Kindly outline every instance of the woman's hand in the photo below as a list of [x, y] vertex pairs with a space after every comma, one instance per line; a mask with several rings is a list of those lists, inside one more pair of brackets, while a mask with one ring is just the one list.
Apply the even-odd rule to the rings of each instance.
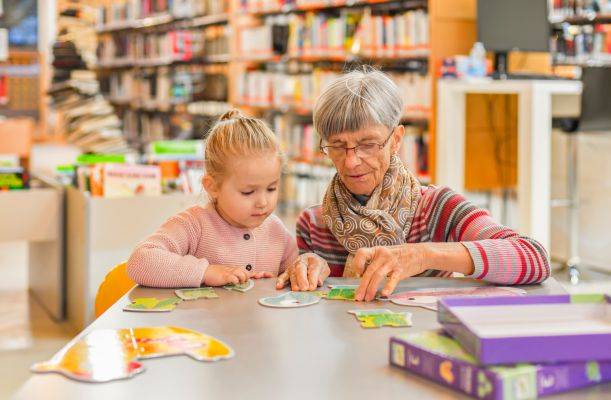
[[283, 273], [279, 275], [277, 280], [276, 289], [281, 289], [285, 287], [290, 280], [291, 291], [311, 291], [322, 285], [330, 273], [330, 269], [326, 261], [321, 257], [313, 253], [306, 253], [299, 256], [292, 265], [287, 268]]
[[383, 279], [388, 278], [384, 287], [380, 294], [383, 296], [388, 296], [392, 293], [399, 281], [404, 279], [424, 272], [425, 247], [415, 244], [404, 244], [395, 246], [382, 246], [367, 248], [362, 248], [357, 251], [352, 262], [354, 270], [361, 276], [361, 282], [355, 294], [355, 300], [360, 301], [370, 301], [374, 299], [378, 288]]

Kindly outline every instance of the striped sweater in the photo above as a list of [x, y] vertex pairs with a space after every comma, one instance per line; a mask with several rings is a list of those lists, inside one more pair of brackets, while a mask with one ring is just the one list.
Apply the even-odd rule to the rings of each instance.
[[[548, 256], [542, 245], [533, 239], [518, 235], [515, 231], [494, 222], [487, 211], [476, 207], [459, 194], [446, 187], [423, 186], [421, 198], [409, 233], [406, 238], [406, 243], [431, 242], [460, 242], [466, 247], [473, 261], [474, 271], [471, 277], [501, 284], [526, 284], [542, 282], [550, 275]], [[348, 253], [322, 221], [322, 207], [318, 205], [304, 210], [299, 217], [297, 223], [297, 243], [300, 253], [313, 252], [327, 260], [331, 270], [331, 276], [341, 276]], [[452, 272], [429, 270], [419, 276], [449, 276]]]

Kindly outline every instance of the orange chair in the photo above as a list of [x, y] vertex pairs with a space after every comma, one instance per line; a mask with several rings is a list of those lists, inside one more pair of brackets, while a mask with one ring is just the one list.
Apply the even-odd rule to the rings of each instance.
[[129, 278], [126, 269], [126, 263], [124, 262], [117, 265], [111, 269], [98, 289], [95, 301], [95, 312], [96, 318], [103, 314], [111, 306], [137, 284]]

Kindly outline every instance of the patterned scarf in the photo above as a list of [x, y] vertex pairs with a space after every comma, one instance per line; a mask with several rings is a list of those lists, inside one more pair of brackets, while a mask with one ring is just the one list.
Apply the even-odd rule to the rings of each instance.
[[343, 277], [353, 277], [357, 276], [351, 267], [351, 262], [355, 252], [362, 247], [387, 246], [396, 245], [405, 243], [405, 239], [410, 230], [415, 212], [421, 196], [420, 184], [413, 174], [407, 170], [397, 155], [392, 155], [389, 167], [384, 176], [382, 183], [376, 187], [368, 201], [364, 207], [349, 191], [336, 173], [325, 194], [322, 206], [322, 214], [323, 220], [334, 236], [350, 254], [346, 262]]

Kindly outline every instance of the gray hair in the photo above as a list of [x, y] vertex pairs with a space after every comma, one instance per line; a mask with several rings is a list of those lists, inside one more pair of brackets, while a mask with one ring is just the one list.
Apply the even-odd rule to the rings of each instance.
[[328, 139], [330, 135], [343, 132], [351, 132], [375, 125], [383, 125], [390, 129], [392, 129], [399, 124], [403, 107], [403, 101], [398, 87], [387, 74], [372, 68], [350, 72], [342, 75], [334, 80], [323, 90], [314, 107], [313, 116], [314, 127], [322, 139]]

